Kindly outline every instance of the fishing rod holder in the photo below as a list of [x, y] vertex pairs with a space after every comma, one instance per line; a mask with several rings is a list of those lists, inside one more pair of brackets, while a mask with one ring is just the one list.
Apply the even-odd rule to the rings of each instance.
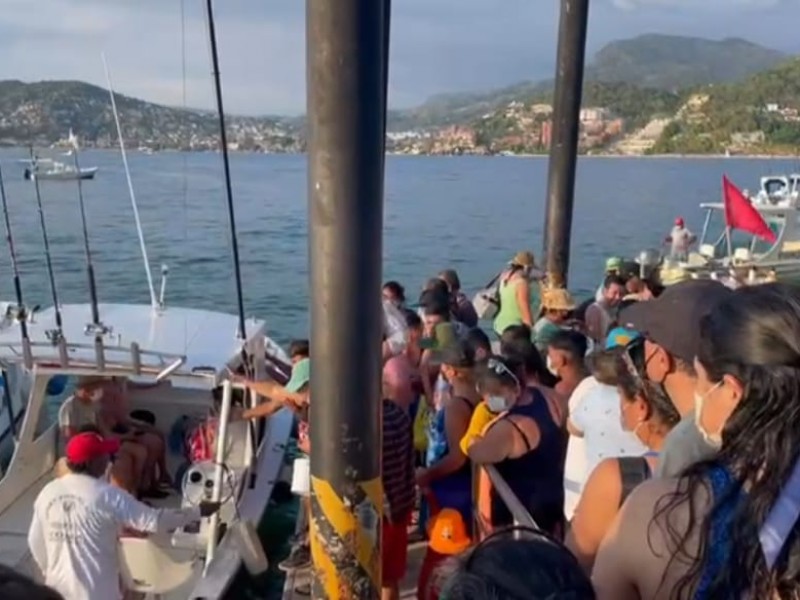
[[102, 337], [109, 334], [113, 332], [113, 327], [107, 326], [100, 322], [97, 323], [89, 323], [85, 326], [84, 331], [85, 335], [89, 336]]

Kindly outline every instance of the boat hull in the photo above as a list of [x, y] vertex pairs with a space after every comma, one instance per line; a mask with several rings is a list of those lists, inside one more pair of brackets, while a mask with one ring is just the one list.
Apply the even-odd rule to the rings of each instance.
[[93, 167], [87, 168], [78, 171], [43, 171], [34, 173], [33, 176], [40, 181], [46, 180], [53, 181], [63, 181], [86, 180], [93, 179], [98, 169], [97, 167]]

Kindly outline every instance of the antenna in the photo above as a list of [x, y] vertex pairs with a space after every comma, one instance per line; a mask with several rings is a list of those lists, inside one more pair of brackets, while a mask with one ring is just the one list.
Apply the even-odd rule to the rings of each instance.
[[97, 337], [106, 331], [100, 320], [96, 284], [89, 241], [84, 199], [82, 191], [81, 172], [79, 161], [79, 145], [77, 137], [70, 128], [69, 136], [69, 140], [74, 150], [73, 155], [74, 164], [76, 172], [76, 178], [83, 237], [86, 262], [87, 275], [89, 287], [92, 316], [92, 325]]
[[220, 130], [220, 139], [223, 162], [229, 222], [231, 233], [231, 241], [237, 297], [239, 322], [239, 335], [242, 341], [246, 340], [245, 320], [240, 266], [231, 180], [226, 131], [216, 39], [212, 0], [206, 0], [208, 30], [211, 53], [216, 100]]
[[118, 113], [109, 69], [106, 59], [105, 54], [101, 53], [107, 84], [111, 101], [112, 110], [118, 136], [119, 145], [126, 176], [128, 188], [141, 249], [152, 307], [155, 309], [159, 306], [156, 296], [142, 227], [139, 215], [138, 207], [130, 173], [125, 146]]
[[42, 234], [46, 263], [54, 308], [56, 325], [55, 335], [51, 336], [50, 341], [55, 344], [63, 337], [62, 320], [52, 262], [44, 212], [42, 204], [39, 182], [37, 174], [38, 166], [38, 158], [34, 153], [33, 146], [30, 146], [31, 170], [31, 178], [34, 184], [35, 193], [40, 220], [40, 227]]
[[[18, 264], [14, 247], [7, 200], [2, 173], [2, 169], [0, 167], [0, 197], [2, 200], [2, 204], [7, 240], [12, 267], [17, 306], [17, 319], [20, 325], [24, 359], [26, 367], [30, 368], [32, 363], [31, 347], [27, 329], [27, 317], [26, 310], [24, 305]], [[10, 416], [13, 421], [13, 414]]]

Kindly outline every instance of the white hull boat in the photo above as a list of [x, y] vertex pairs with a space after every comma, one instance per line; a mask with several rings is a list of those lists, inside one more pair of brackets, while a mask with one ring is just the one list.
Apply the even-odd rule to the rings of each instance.
[[99, 167], [90, 167], [78, 169], [55, 161], [50, 162], [48, 167], [44, 167], [41, 160], [39, 164], [33, 168], [25, 168], [24, 179], [29, 180], [35, 178], [39, 180], [69, 181], [93, 179]]
[[[96, 330], [84, 325], [91, 320], [91, 305], [62, 305], [63, 337], [54, 345], [55, 310], [49, 309], [28, 320], [29, 343], [21, 339], [19, 322], [8, 317], [0, 325], [0, 363], [6, 384], [3, 411], [14, 416], [0, 422], [17, 424], [0, 435], [0, 561], [41, 580], [26, 543], [35, 498], [52, 477], [63, 446], [59, 430], [59, 405], [70, 401], [70, 385], [56, 398], [47, 395], [49, 380], [56, 375], [67, 375], [73, 383], [78, 376], [93, 375], [135, 378], [139, 382], [161, 382], [159, 386], [134, 388], [129, 391], [130, 409], [150, 411], [155, 417], [155, 425], [167, 440], [179, 420], [207, 418], [215, 403], [211, 391], [223, 384], [215, 460], [191, 464], [180, 490], [152, 503], [158, 508], [196, 505], [202, 498], [219, 498], [224, 502], [219, 514], [202, 520], [199, 528], [190, 526], [162, 536], [120, 537], [117, 548], [107, 549], [118, 553], [124, 588], [163, 600], [209, 600], [223, 597], [247, 554], [244, 532], [252, 532], [265, 510], [283, 468], [285, 452], [293, 424], [293, 414], [283, 409], [262, 423], [229, 421], [233, 386], [225, 380], [228, 369], [241, 368], [244, 349], [258, 377], [265, 377], [267, 351], [288, 364], [288, 358], [264, 333], [264, 322], [247, 320], [247, 341], [237, 338], [237, 316], [204, 310], [112, 304], [98, 306], [105, 323], [100, 343], [95, 342]], [[168, 452], [167, 463], [171, 478], [186, 461], [184, 454]], [[252, 407], [258, 398], [245, 395], [245, 404]]]

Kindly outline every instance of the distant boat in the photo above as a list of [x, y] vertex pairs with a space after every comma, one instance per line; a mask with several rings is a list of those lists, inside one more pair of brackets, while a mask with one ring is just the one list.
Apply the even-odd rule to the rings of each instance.
[[93, 179], [99, 167], [92, 167], [82, 168], [79, 170], [72, 166], [47, 158], [32, 160], [26, 160], [20, 161], [27, 164], [24, 173], [24, 179], [29, 180], [35, 178], [39, 180], [53, 180], [68, 181]]

